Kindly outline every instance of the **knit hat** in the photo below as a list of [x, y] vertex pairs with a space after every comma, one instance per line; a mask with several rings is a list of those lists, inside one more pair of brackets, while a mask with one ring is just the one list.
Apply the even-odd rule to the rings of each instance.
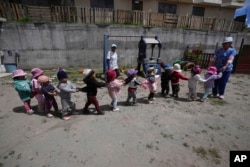
[[112, 44], [111, 48], [112, 47], [113, 48], [117, 48], [117, 45], [116, 44]]
[[107, 73], [107, 82], [110, 82], [115, 80], [116, 78], [116, 72], [113, 70], [108, 70]]
[[156, 69], [154, 68], [156, 67], [150, 67], [147, 69], [147, 73], [150, 77], [150, 75], [155, 75], [156, 74], [158, 70]]
[[181, 68], [180, 64], [176, 63], [178, 64], [174, 64], [173, 69], [173, 70], [177, 72], [181, 72], [182, 71]]
[[215, 66], [211, 66], [207, 69], [207, 73], [214, 75], [217, 74], [217, 68]]
[[57, 76], [58, 80], [66, 78], [68, 78], [67, 74], [64, 70], [60, 70], [59, 72], [58, 70]]
[[25, 73], [22, 69], [18, 69], [12, 72], [12, 78], [19, 77], [20, 76], [24, 76], [28, 73]]
[[91, 69], [82, 69], [82, 72], [84, 79], [94, 74], [94, 71]]
[[195, 74], [200, 74], [201, 70], [201, 67], [198, 65], [196, 65], [192, 68], [192, 72]]
[[32, 78], [36, 78], [42, 75], [44, 71], [43, 71], [39, 68], [34, 68], [31, 70]]
[[227, 37], [225, 37], [222, 43], [232, 43], [233, 42], [233, 38], [229, 36]]
[[129, 77], [133, 75], [138, 73], [138, 70], [133, 69], [129, 69], [127, 72], [127, 76]]
[[43, 75], [38, 77], [38, 82], [40, 83], [44, 83], [48, 82], [50, 78], [47, 76]]
[[166, 64], [164, 68], [165, 70], [169, 70], [173, 68], [172, 67], [170, 64]]

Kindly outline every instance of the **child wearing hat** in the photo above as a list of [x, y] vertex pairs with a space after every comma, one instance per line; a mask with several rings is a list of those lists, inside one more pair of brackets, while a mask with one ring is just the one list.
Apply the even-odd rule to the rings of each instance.
[[45, 98], [41, 91], [41, 85], [38, 81], [38, 77], [42, 75], [43, 75], [44, 71], [39, 68], [33, 68], [31, 71], [32, 76], [31, 83], [32, 89], [32, 93], [33, 97], [35, 97], [38, 103], [38, 112], [39, 112], [43, 113], [45, 110]]
[[136, 78], [138, 71], [134, 69], [129, 69], [127, 73], [127, 78], [124, 80], [125, 84], [128, 84], [128, 94], [127, 101], [126, 99], [127, 104], [131, 104], [130, 102], [130, 99], [133, 98], [133, 102], [132, 104], [135, 105], [136, 105], [137, 100], [136, 93], [138, 86], [139, 85], [141, 85], [141, 82]]
[[26, 79], [26, 74], [22, 69], [18, 69], [12, 72], [12, 76], [14, 83], [13, 81], [13, 86], [18, 93], [19, 96], [22, 101], [23, 101], [25, 109], [27, 114], [33, 114], [34, 112], [31, 108], [30, 104], [31, 100], [31, 85], [30, 81]]
[[45, 112], [48, 118], [49, 116], [49, 118], [53, 117], [53, 115], [51, 111], [52, 106], [53, 106], [55, 111], [58, 112], [58, 105], [56, 101], [55, 96], [57, 96], [58, 91], [55, 88], [50, 82], [49, 77], [44, 75], [40, 75], [42, 76], [38, 77], [38, 81], [41, 85], [41, 90], [45, 97]]
[[62, 119], [65, 120], [69, 120], [70, 118], [70, 113], [74, 112], [76, 108], [76, 104], [71, 100], [71, 93], [74, 93], [79, 91], [74, 84], [73, 84], [68, 80], [68, 76], [66, 72], [63, 70], [59, 70], [57, 74], [57, 79], [58, 77], [59, 82], [57, 86], [57, 87], [60, 91], [59, 95], [61, 99], [62, 111]]
[[164, 72], [161, 73], [161, 92], [162, 96], [168, 98], [170, 97], [169, 94], [170, 87], [169, 84], [171, 80], [173, 71], [171, 65], [167, 64], [164, 67]]
[[196, 87], [198, 82], [205, 82], [208, 80], [201, 78], [200, 74], [201, 72], [201, 67], [199, 65], [195, 65], [191, 70], [191, 76], [188, 81], [189, 94], [188, 95], [188, 101], [195, 100], [197, 100], [197, 96]]
[[[96, 79], [95, 71], [91, 69], [83, 69], [83, 77], [84, 77], [83, 81], [87, 86], [86, 85], [87, 101], [83, 109], [83, 113], [84, 113], [88, 114], [89, 112], [88, 107], [92, 104], [94, 104], [95, 107], [97, 111], [98, 116], [99, 115], [103, 115], [106, 113], [100, 109], [99, 103], [96, 97], [97, 93], [97, 88], [105, 87], [106, 85], [106, 83], [102, 82], [98, 82]], [[82, 89], [84, 89], [83, 87]]]
[[207, 98], [209, 94], [212, 90], [214, 86], [214, 81], [217, 79], [221, 78], [223, 74], [222, 73], [221, 71], [218, 75], [217, 72], [217, 68], [214, 66], [210, 66], [207, 70], [204, 76], [205, 78], [206, 80], [207, 78], [207, 82], [204, 83], [204, 94], [202, 98], [201, 99], [202, 102], [204, 102], [204, 101], [209, 98]]
[[109, 95], [111, 98], [112, 99], [110, 107], [111, 106], [114, 112], [115, 111], [119, 111], [119, 108], [117, 107], [118, 95], [121, 89], [121, 87], [124, 83], [124, 81], [119, 81], [121, 80], [116, 79], [116, 73], [115, 71], [110, 69], [111, 70], [108, 70], [106, 75], [107, 77], [107, 86]]
[[178, 94], [180, 90], [180, 79], [184, 80], [188, 80], [188, 78], [180, 73], [182, 72], [180, 64], [176, 63], [178, 64], [174, 64], [173, 69], [172, 77], [171, 80], [171, 84], [173, 93], [172, 96], [176, 98], [180, 97], [179, 96]]
[[160, 75], [156, 75], [157, 71], [158, 70], [154, 68], [156, 67], [149, 67], [147, 70], [147, 77], [145, 81], [143, 82], [142, 87], [149, 90], [148, 103], [150, 104], [154, 103], [154, 98], [157, 88], [157, 84], [156, 80], [159, 76]]

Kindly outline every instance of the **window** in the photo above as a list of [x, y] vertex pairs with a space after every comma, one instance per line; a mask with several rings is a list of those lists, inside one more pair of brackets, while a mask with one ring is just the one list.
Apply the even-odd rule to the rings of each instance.
[[143, 9], [143, 2], [139, 0], [132, 0], [132, 10], [137, 10], [142, 11]]
[[204, 16], [205, 8], [201, 7], [193, 7], [192, 15], [197, 16]]
[[91, 0], [91, 7], [94, 8], [107, 8], [114, 9], [114, 0]]
[[158, 12], [161, 13], [167, 13], [176, 14], [177, 5], [175, 4], [163, 3], [159, 3], [158, 6]]

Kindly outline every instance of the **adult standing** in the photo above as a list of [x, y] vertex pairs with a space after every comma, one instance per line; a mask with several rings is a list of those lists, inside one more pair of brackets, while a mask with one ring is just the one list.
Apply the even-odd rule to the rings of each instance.
[[116, 44], [112, 44], [111, 46], [111, 50], [107, 53], [107, 61], [108, 69], [111, 69], [115, 71], [116, 73], [116, 78], [120, 75], [118, 67], [118, 62], [117, 64], [118, 57], [116, 51], [117, 46]]
[[231, 37], [225, 37], [223, 42], [222, 43], [222, 47], [217, 50], [216, 50], [214, 58], [214, 64], [217, 68], [217, 70], [223, 74], [221, 78], [216, 80], [215, 81], [213, 91], [213, 95], [219, 97], [220, 99], [224, 99], [224, 95], [226, 86], [229, 79], [232, 71], [233, 69], [233, 64], [234, 58], [236, 55], [236, 51], [232, 46], [233, 38]]

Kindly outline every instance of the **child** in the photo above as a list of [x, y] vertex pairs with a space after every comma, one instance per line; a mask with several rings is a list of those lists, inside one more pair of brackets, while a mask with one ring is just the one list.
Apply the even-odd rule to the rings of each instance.
[[154, 96], [156, 92], [157, 88], [157, 84], [156, 79], [157, 78], [160, 76], [156, 75], [157, 71], [158, 70], [153, 67], [149, 67], [147, 71], [147, 78], [145, 82], [144, 82], [142, 86], [145, 88], [149, 89], [149, 93], [150, 91], [148, 98], [148, 103], [150, 104], [154, 103]]
[[136, 105], [137, 100], [136, 96], [136, 92], [138, 85], [141, 85], [141, 82], [137, 80], [136, 75], [137, 77], [137, 73], [138, 71], [134, 69], [130, 69], [129, 71], [128, 69], [127, 75], [128, 79], [127, 77], [124, 82], [126, 83], [124, 84], [129, 84], [128, 89], [128, 91], [127, 104], [131, 104], [130, 102], [130, 99], [133, 98], [133, 102], [132, 104], [135, 105]]
[[191, 70], [191, 76], [188, 81], [188, 86], [189, 90], [188, 101], [191, 101], [193, 97], [193, 100], [197, 100], [197, 97], [196, 86], [199, 81], [202, 82], [206, 82], [207, 80], [201, 78], [200, 73], [201, 73], [201, 69], [199, 65], [195, 65]]
[[53, 117], [53, 116], [51, 112], [51, 107], [53, 106], [55, 111], [58, 112], [58, 105], [54, 96], [57, 96], [57, 91], [54, 86], [50, 83], [49, 78], [48, 76], [43, 75], [39, 77], [38, 78], [38, 82], [42, 85], [41, 90], [45, 97], [45, 112], [48, 118], [49, 116], [49, 118]]
[[31, 84], [32, 88], [32, 92], [33, 98], [34, 96], [37, 100], [38, 104], [38, 112], [43, 113], [45, 109], [45, 98], [43, 94], [41, 92], [41, 86], [37, 79], [38, 79], [39, 76], [43, 75], [43, 71], [39, 68], [33, 68], [31, 71], [32, 77]]
[[119, 111], [119, 108], [117, 108], [118, 95], [120, 91], [121, 87], [122, 86], [124, 82], [121, 81], [116, 79], [116, 72], [113, 70], [108, 70], [106, 75], [107, 77], [107, 84], [108, 92], [112, 100], [111, 102], [111, 106], [113, 109], [113, 111]]
[[30, 81], [25, 78], [26, 74], [22, 69], [18, 69], [12, 72], [12, 77], [14, 82], [13, 85], [16, 91], [17, 91], [20, 98], [23, 101], [25, 109], [27, 114], [33, 114], [34, 112], [31, 108], [30, 104], [31, 100], [31, 86]]
[[172, 76], [171, 80], [171, 84], [173, 93], [172, 96], [176, 98], [180, 97], [179, 96], [178, 94], [180, 90], [180, 79], [184, 80], [188, 80], [188, 78], [180, 73], [182, 72], [180, 64], [174, 64]]
[[97, 93], [97, 88], [105, 87], [107, 85], [103, 82], [98, 82], [96, 79], [95, 71], [91, 69], [84, 69], [83, 72], [82, 71], [84, 77], [83, 82], [87, 85], [86, 88], [87, 97], [87, 101], [84, 107], [83, 112], [84, 113], [89, 113], [88, 109], [89, 105], [94, 104], [96, 109], [98, 113], [96, 114], [100, 115], [104, 115], [106, 113], [103, 111], [101, 111], [99, 104], [99, 103], [96, 97]]
[[173, 71], [171, 66], [168, 64], [167, 63], [164, 67], [165, 71], [161, 73], [161, 92], [162, 96], [167, 98], [171, 97], [169, 95], [170, 86], [169, 88], [169, 83], [171, 80], [172, 75]]
[[217, 76], [217, 68], [214, 66], [210, 66], [207, 70], [207, 72], [205, 74], [205, 79], [208, 79], [208, 81], [204, 83], [204, 94], [201, 100], [203, 103], [206, 100], [209, 94], [212, 90], [212, 89], [214, 86], [214, 82], [217, 78], [218, 79], [222, 77], [222, 72], [220, 72]]
[[70, 118], [70, 112], [74, 112], [76, 104], [71, 100], [71, 93], [78, 92], [78, 89], [76, 89], [75, 85], [72, 84], [68, 79], [67, 73], [63, 70], [59, 70], [57, 74], [57, 79], [58, 77], [59, 82], [57, 86], [57, 87], [60, 91], [59, 95], [61, 99], [62, 109], [62, 119], [65, 120], [69, 120]]

